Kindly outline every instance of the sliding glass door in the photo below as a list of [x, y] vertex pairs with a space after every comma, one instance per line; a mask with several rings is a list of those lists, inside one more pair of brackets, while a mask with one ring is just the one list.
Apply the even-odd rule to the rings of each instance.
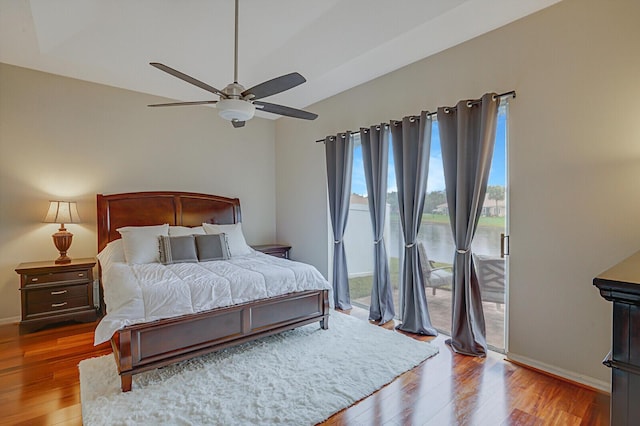
[[[476, 235], [472, 247], [483, 299], [483, 306], [487, 329], [487, 343], [492, 348], [501, 351], [505, 349], [505, 303], [507, 268], [506, 255], [508, 222], [507, 149], [507, 107], [506, 103], [499, 108], [496, 141], [487, 191]], [[446, 198], [438, 124], [435, 120], [433, 124], [427, 191], [418, 241], [425, 284], [425, 288], [432, 324], [442, 333], [449, 334], [451, 329], [451, 268], [453, 261], [454, 247]], [[351, 300], [354, 305], [368, 308], [371, 294], [373, 263], [373, 239], [368, 204], [360, 140], [357, 134], [355, 140], [351, 203], [344, 240], [347, 256]], [[388, 255], [396, 314], [401, 315], [399, 282], [401, 259], [404, 243], [400, 229], [396, 183], [392, 149], [390, 145], [388, 180], [387, 210], [384, 237]]]

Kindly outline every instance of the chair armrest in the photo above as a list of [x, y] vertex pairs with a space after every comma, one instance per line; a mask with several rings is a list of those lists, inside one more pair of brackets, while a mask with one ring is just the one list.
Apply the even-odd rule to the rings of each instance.
[[440, 270], [444, 270], [448, 269], [451, 270], [453, 269], [452, 266], [444, 266], [442, 267], [432, 268], [431, 272], [432, 271]]

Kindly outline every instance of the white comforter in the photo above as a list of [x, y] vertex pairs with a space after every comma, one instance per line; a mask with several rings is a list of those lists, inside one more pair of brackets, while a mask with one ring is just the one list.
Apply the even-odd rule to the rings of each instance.
[[236, 257], [223, 261], [163, 265], [158, 263], [133, 265], [99, 256], [101, 262], [104, 296], [108, 313], [100, 322], [95, 331], [94, 345], [108, 341], [117, 330], [127, 325], [198, 312], [299, 291], [323, 289], [330, 289], [329, 284], [315, 267], [305, 264], [254, 252], [249, 255]]

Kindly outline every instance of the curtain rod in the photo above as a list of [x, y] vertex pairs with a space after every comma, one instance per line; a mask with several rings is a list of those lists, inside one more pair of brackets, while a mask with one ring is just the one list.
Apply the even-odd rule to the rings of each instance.
[[[516, 93], [515, 89], [510, 91], [499, 94], [494, 97], [494, 99], [512, 98], [516, 98]], [[432, 117], [437, 115], [437, 112], [427, 113], [427, 117]], [[477, 100], [475, 101], [467, 101], [471, 103], [472, 104], [468, 106], [470, 106], [474, 104], [478, 104], [481, 100]], [[320, 140], [316, 140], [316, 143], [325, 142], [325, 139], [318, 139]], [[397, 120], [390, 120], [393, 121], [399, 121]], [[351, 132], [349, 129], [347, 132]], [[450, 108], [454, 108], [456, 107], [452, 107]]]

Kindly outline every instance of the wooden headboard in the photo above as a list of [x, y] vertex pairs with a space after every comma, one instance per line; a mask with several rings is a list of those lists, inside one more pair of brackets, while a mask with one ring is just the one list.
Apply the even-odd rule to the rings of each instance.
[[115, 230], [124, 226], [144, 226], [165, 224], [187, 226], [199, 226], [203, 223], [228, 224], [241, 222], [240, 202], [238, 198], [230, 198], [213, 195], [184, 192], [137, 192], [107, 195], [97, 194], [97, 215], [98, 253], [110, 242], [120, 238], [120, 234]]

